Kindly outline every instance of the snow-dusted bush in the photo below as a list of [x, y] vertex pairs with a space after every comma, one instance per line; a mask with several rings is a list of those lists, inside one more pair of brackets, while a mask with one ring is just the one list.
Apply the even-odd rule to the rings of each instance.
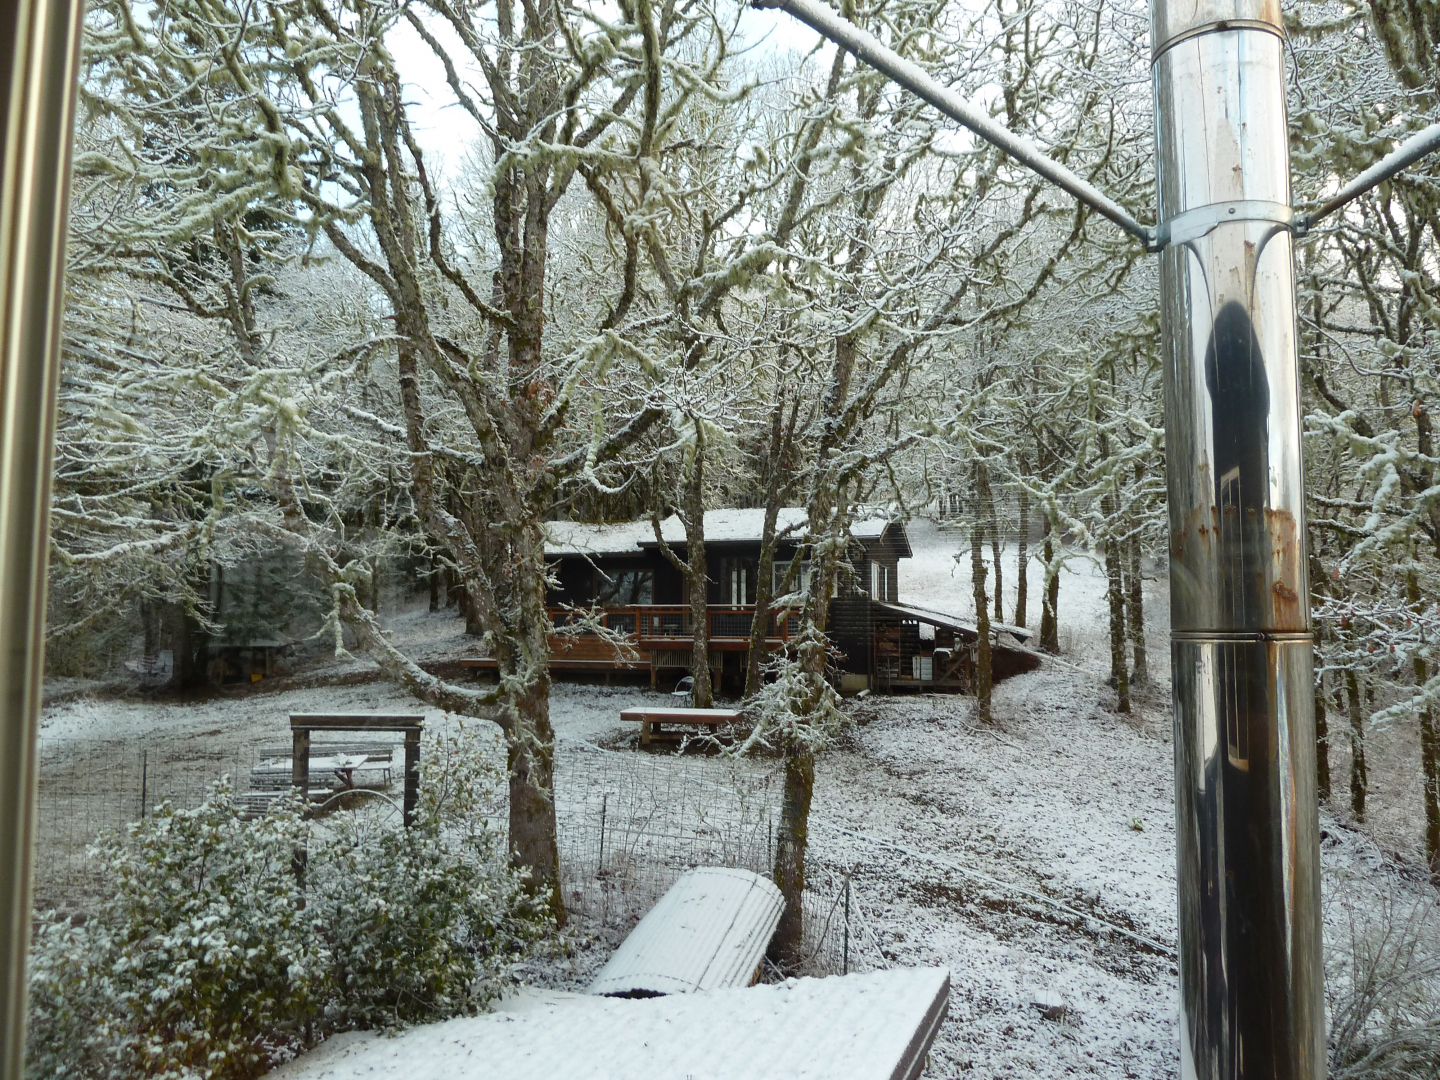
[[107, 862], [111, 893], [81, 926], [43, 925], [35, 948], [29, 1070], [32, 1076], [246, 1077], [266, 1070], [279, 1052], [300, 1042], [324, 998], [329, 959], [312, 912], [303, 907], [292, 867], [293, 852], [304, 842], [304, 825], [293, 806], [250, 822], [241, 818], [227, 788], [219, 785], [201, 807], [184, 811], [165, 803], [152, 818], [132, 828], [128, 843], [117, 839], [99, 846], [94, 854]]
[[433, 734], [421, 770], [419, 807], [413, 828], [377, 827], [363, 815], [343, 819], [312, 857], [318, 904], [332, 953], [335, 990], [325, 1020], [331, 1028], [382, 1028], [477, 1011], [496, 996], [505, 982], [505, 964], [549, 926], [544, 907], [526, 895], [522, 876], [505, 868], [505, 853], [486, 813], [505, 802], [501, 746], [476, 734], [457, 718], [453, 727]]
[[1431, 1080], [1440, 1074], [1440, 916], [1432, 902], [1413, 906], [1388, 896], [1373, 911], [1351, 915], [1349, 949], [1336, 949], [1327, 978], [1331, 994], [1330, 1075], [1335, 1080]]
[[[332, 1031], [357, 1027], [390, 1027], [477, 1011], [498, 993], [508, 963], [549, 925], [478, 810], [478, 788], [492, 771], [463, 730], [426, 772], [431, 785], [412, 828], [361, 813], [306, 822], [297, 803], [282, 804], [259, 819], [245, 820], [223, 784], [193, 811], [163, 805], [151, 819], [131, 827], [129, 838], [98, 845], [93, 854], [107, 861], [112, 891], [83, 922], [41, 919], [32, 962], [29, 1077], [109, 1079], [134, 1076], [226, 1080], [254, 1077]], [[294, 860], [300, 848], [308, 849], [302, 892]]]
[[496, 845], [448, 838], [422, 823], [412, 830], [386, 829], [364, 842], [337, 841], [324, 853], [316, 874], [317, 907], [331, 948], [334, 991], [326, 1010], [327, 1028], [388, 1028], [477, 1011], [497, 995], [505, 979], [505, 967], [540, 925], [538, 908], [529, 919], [529, 904], [517, 875], [501, 872]]

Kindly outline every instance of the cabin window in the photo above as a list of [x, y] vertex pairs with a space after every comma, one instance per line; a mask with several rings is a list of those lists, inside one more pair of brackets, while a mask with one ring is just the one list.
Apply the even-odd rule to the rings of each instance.
[[606, 571], [597, 568], [595, 576], [595, 604], [604, 607], [614, 607], [653, 603], [653, 571], [649, 569], [617, 570]]
[[742, 563], [732, 562], [729, 577], [729, 603], [733, 605], [742, 605], [748, 602], [748, 594], [747, 583], [748, 567]]
[[889, 583], [890, 578], [888, 566], [872, 562], [870, 566], [871, 572], [871, 586], [870, 593], [873, 598], [879, 600], [887, 600], [891, 599]]
[[[786, 595], [786, 581], [790, 570], [791, 562], [776, 561], [773, 565], [773, 588], [775, 596]], [[808, 559], [801, 562], [797, 581], [792, 588], [801, 593], [808, 593], [811, 575], [811, 564]]]

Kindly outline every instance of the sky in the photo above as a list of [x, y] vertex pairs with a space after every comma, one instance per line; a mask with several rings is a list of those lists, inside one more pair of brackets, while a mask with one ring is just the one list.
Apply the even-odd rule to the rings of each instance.
[[[460, 175], [466, 153], [481, 134], [476, 124], [455, 101], [442, 68], [430, 48], [408, 24], [401, 22], [386, 40], [406, 83], [413, 128], [427, 162], [427, 168], [445, 184], [454, 184]], [[819, 35], [787, 14], [773, 10], [757, 10], [746, 6], [740, 17], [739, 32], [745, 44], [759, 55], [808, 52], [821, 40]], [[427, 19], [427, 29], [449, 49], [458, 62], [465, 54], [451, 30], [438, 20]], [[473, 68], [459, 70], [463, 83], [479, 83], [479, 71]]]

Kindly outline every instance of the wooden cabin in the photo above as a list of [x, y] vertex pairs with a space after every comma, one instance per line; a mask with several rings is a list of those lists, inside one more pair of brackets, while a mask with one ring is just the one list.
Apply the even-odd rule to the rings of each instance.
[[[551, 670], [648, 673], [652, 686], [663, 686], [684, 676], [690, 670], [693, 634], [688, 584], [659, 548], [650, 520], [605, 524], [547, 522], [546, 557], [555, 575], [548, 599], [556, 632], [551, 639]], [[852, 523], [849, 554], [831, 606], [829, 637], [843, 657], [838, 676], [841, 691], [968, 688], [976, 634], [973, 626], [950, 616], [900, 604], [897, 579], [899, 560], [913, 556], [903, 522], [872, 517]], [[742, 684], [753, 623], [764, 511], [760, 509], [707, 510], [704, 524], [708, 574], [709, 663], [717, 685], [738, 690]], [[784, 536], [775, 554], [775, 588], [781, 588], [804, 537], [805, 510], [785, 507], [776, 527]], [[1022, 647], [1027, 631], [1008, 627], [996, 636], [996, 646], [1017, 654], [1007, 662], [996, 659], [996, 677], [1038, 667], [1038, 658]], [[767, 653], [785, 648], [798, 627], [798, 610], [774, 614], [765, 639]], [[575, 625], [577, 613], [599, 608], [604, 626], [630, 636], [626, 648]], [[662, 522], [662, 537], [682, 561], [688, 557], [683, 527], [674, 516]], [[494, 661], [478, 658], [464, 662], [472, 668], [494, 667]], [[802, 565], [797, 577], [808, 582], [808, 566]], [[942, 649], [940, 666], [932, 660], [936, 648]]]

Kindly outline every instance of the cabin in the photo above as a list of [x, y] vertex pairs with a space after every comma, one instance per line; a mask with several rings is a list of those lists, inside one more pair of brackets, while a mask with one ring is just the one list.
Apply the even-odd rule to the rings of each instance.
[[[547, 598], [556, 632], [551, 637], [551, 666], [554, 671], [648, 674], [652, 688], [680, 679], [691, 669], [693, 631], [688, 582], [663, 554], [649, 520], [602, 524], [557, 521], [546, 523], [546, 556], [554, 578]], [[974, 625], [950, 615], [900, 603], [897, 578], [900, 560], [913, 557], [903, 522], [876, 517], [852, 523], [847, 561], [831, 605], [829, 635], [841, 658], [836, 678], [841, 691], [926, 689], [963, 690], [969, 687], [977, 635]], [[709, 665], [717, 688], [741, 689], [753, 625], [764, 513], [763, 509], [719, 509], [705, 512], [704, 527], [708, 574]], [[804, 508], [783, 508], [778, 516], [773, 588], [782, 589], [806, 536]], [[1038, 667], [1038, 657], [1022, 646], [1029, 632], [1015, 627], [992, 627], [997, 678]], [[767, 653], [785, 649], [798, 628], [798, 610], [774, 613], [764, 639]], [[688, 554], [682, 522], [672, 516], [661, 523], [661, 537], [683, 562]], [[595, 608], [607, 629], [628, 635], [629, 646], [620, 646], [579, 624]], [[800, 592], [809, 585], [808, 561], [795, 572]], [[469, 668], [494, 668], [494, 661], [481, 657], [464, 662]]]

